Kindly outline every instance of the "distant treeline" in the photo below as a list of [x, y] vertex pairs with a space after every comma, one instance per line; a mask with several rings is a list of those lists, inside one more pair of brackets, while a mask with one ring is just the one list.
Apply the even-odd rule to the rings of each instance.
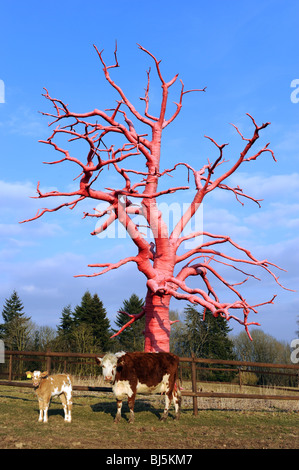
[[[82, 297], [81, 303], [73, 308], [69, 304], [62, 309], [59, 322], [56, 329], [48, 326], [39, 326], [32, 322], [31, 317], [25, 314], [23, 304], [15, 290], [5, 302], [2, 313], [3, 323], [0, 324], [0, 338], [4, 340], [6, 349], [15, 350], [47, 351], [87, 353], [101, 353], [120, 350], [131, 351], [144, 349], [144, 338], [145, 318], [143, 317], [124, 330], [121, 334], [110, 338], [127, 323], [130, 318], [127, 314], [134, 315], [140, 313], [145, 301], [133, 293], [129, 299], [124, 300], [116, 316], [114, 329], [110, 324], [105, 307], [97, 294], [93, 295], [87, 290]], [[215, 318], [209, 311], [204, 314], [200, 309], [188, 304], [183, 312], [170, 311], [170, 319], [178, 322], [172, 323], [170, 342], [170, 350], [182, 357], [189, 357], [193, 354], [197, 357], [215, 359], [240, 360], [245, 361], [275, 363], [290, 363], [290, 345], [280, 341], [258, 329], [250, 330], [254, 341], [250, 341], [245, 331], [233, 337], [229, 324], [224, 317]]]

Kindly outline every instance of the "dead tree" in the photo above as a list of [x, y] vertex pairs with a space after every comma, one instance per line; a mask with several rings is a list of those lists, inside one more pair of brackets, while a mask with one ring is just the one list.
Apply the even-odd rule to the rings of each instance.
[[[237, 286], [245, 283], [249, 278], [259, 279], [254, 275], [246, 272], [243, 266], [260, 268], [268, 273], [280, 285], [277, 277], [272, 270], [279, 267], [266, 260], [259, 260], [248, 250], [238, 245], [227, 235], [212, 234], [199, 229], [187, 234], [183, 233], [188, 223], [195, 215], [207, 195], [216, 189], [232, 192], [238, 201], [249, 199], [260, 205], [257, 199], [244, 193], [240, 187], [230, 187], [226, 180], [245, 162], [252, 162], [267, 153], [275, 160], [274, 154], [268, 144], [258, 150], [251, 151], [261, 133], [270, 123], [258, 125], [253, 117], [247, 114], [252, 124], [252, 135], [245, 138], [238, 127], [234, 126], [244, 144], [242, 151], [232, 165], [224, 160], [224, 150], [227, 144], [219, 145], [213, 138], [206, 136], [217, 149], [217, 157], [214, 162], [206, 161], [199, 170], [184, 162], [178, 162], [169, 168], [161, 168], [161, 142], [163, 130], [174, 121], [181, 111], [184, 95], [194, 91], [205, 91], [205, 89], [185, 90], [182, 80], [179, 98], [172, 115], [165, 116], [170, 87], [177, 81], [178, 75], [166, 82], [162, 75], [160, 63], [155, 56], [141, 46], [138, 47], [153, 60], [162, 91], [159, 113], [155, 115], [150, 114], [150, 68], [147, 74], [147, 82], [143, 99], [145, 107], [142, 115], [134, 106], [120, 87], [113, 80], [109, 72], [119, 67], [116, 48], [114, 53], [115, 64], [107, 66], [102, 53], [94, 46], [102, 65], [105, 78], [118, 94], [119, 98], [114, 108], [104, 111], [96, 109], [83, 113], [75, 113], [61, 100], [52, 97], [46, 89], [44, 96], [54, 107], [54, 113], [41, 113], [52, 118], [50, 125], [55, 128], [50, 137], [42, 142], [53, 147], [62, 156], [58, 160], [44, 163], [53, 164], [69, 162], [79, 167], [80, 176], [78, 188], [71, 192], [52, 191], [43, 193], [37, 184], [38, 199], [67, 196], [67, 201], [55, 207], [42, 209], [32, 218], [23, 222], [35, 220], [47, 213], [66, 208], [72, 209], [85, 199], [107, 203], [106, 210], [84, 213], [84, 217], [100, 218], [103, 223], [90, 234], [96, 235], [106, 230], [117, 221], [125, 228], [136, 248], [136, 254], [122, 259], [117, 262], [89, 264], [94, 268], [99, 268], [98, 272], [84, 276], [100, 276], [127, 263], [135, 263], [138, 269], [146, 278], [146, 299], [144, 308], [138, 315], [132, 316], [126, 325], [117, 334], [144, 315], [146, 319], [145, 336], [145, 351], [168, 351], [171, 322], [169, 318], [169, 306], [171, 298], [180, 299], [197, 304], [211, 311], [215, 317], [222, 316], [228, 320], [233, 319], [243, 324], [250, 338], [248, 327], [259, 323], [248, 321], [249, 312], [257, 312], [258, 306], [273, 303], [274, 297], [260, 304], [250, 305], [241, 294]], [[159, 190], [159, 182], [165, 177], [174, 175], [183, 165], [195, 186], [193, 198], [177, 224], [170, 230], [157, 205], [161, 196], [186, 190], [189, 186], [177, 186]], [[80, 159], [71, 155], [69, 151], [58, 145], [56, 137], [64, 135], [69, 142], [84, 141], [87, 145], [86, 156]], [[228, 266], [246, 277], [238, 284], [230, 284], [217, 270], [222, 265]], [[213, 279], [216, 279], [236, 297], [232, 302], [221, 299], [213, 286]], [[107, 186], [107, 171], [110, 167], [123, 179], [123, 186], [116, 189]], [[185, 241], [195, 239], [202, 236], [202, 242], [191, 249], [181, 252]], [[116, 134], [122, 137], [121, 146], [106, 145], [105, 140]], [[143, 220], [143, 224], [150, 229], [151, 239], [142, 232], [142, 225], [135, 222], [136, 214]], [[199, 282], [196, 288], [188, 286], [186, 282], [190, 276], [197, 276]], [[230, 246], [239, 254], [234, 256], [218, 249], [222, 246]], [[133, 169], [128, 162], [137, 159], [140, 170]], [[146, 128], [148, 132], [139, 131], [139, 127]], [[228, 164], [226, 171], [218, 172]]]

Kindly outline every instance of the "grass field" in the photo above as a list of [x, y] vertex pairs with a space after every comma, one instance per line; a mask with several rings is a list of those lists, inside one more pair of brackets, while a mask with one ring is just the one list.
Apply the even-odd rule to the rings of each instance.
[[[123, 406], [123, 419], [118, 425], [114, 424], [116, 404], [112, 394], [81, 392], [74, 392], [73, 420], [72, 424], [64, 422], [62, 407], [59, 398], [53, 398], [49, 412], [49, 423], [38, 423], [38, 401], [32, 389], [0, 386], [0, 449], [7, 449], [299, 449], [299, 418], [297, 401], [290, 404], [293, 408], [278, 408], [272, 404], [256, 411], [242, 403], [237, 409], [232, 407], [232, 400], [217, 407], [212, 399], [199, 399], [199, 408], [198, 417], [192, 414], [192, 400], [183, 397], [181, 420], [175, 422], [173, 408], [171, 408], [168, 420], [163, 422], [158, 421], [164, 406], [164, 397], [137, 396], [135, 408], [135, 424], [128, 424], [129, 411], [126, 402]], [[256, 404], [259, 400], [250, 400]]]

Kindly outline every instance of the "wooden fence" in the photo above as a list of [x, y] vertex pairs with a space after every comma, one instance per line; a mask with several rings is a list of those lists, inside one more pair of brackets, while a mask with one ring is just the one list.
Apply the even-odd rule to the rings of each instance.
[[[258, 373], [273, 374], [291, 377], [296, 381], [297, 387], [299, 380], [299, 364], [279, 364], [233, 361], [226, 360], [197, 358], [193, 356], [192, 358], [180, 357], [180, 375], [182, 375], [182, 368], [188, 364], [191, 380], [191, 390], [182, 390], [182, 396], [193, 397], [193, 411], [194, 415], [198, 415], [197, 397], [203, 397], [249, 399], [284, 400], [299, 400], [298, 388], [286, 389], [292, 391], [292, 395], [257, 394], [241, 393], [199, 391], [197, 387], [197, 370], [225, 372], [233, 372], [239, 374], [239, 386], [242, 391], [242, 375], [245, 373]], [[95, 354], [89, 354], [64, 352], [53, 352], [49, 351], [45, 352], [29, 351], [5, 351], [6, 365], [8, 361], [8, 371], [0, 375], [7, 375], [7, 380], [0, 380], [0, 385], [24, 387], [33, 387], [31, 382], [13, 380], [13, 362], [15, 361], [23, 363], [27, 361], [43, 362], [45, 366], [42, 368], [51, 372], [56, 362], [63, 363], [64, 370], [67, 371], [68, 359], [84, 359], [86, 364], [94, 364]], [[97, 387], [86, 385], [75, 385], [73, 390], [86, 391], [113, 392], [111, 387]], [[92, 358], [92, 362], [87, 361]]]

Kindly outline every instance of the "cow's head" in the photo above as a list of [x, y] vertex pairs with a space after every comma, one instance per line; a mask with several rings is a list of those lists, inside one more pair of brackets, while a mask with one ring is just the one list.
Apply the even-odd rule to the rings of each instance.
[[102, 372], [105, 382], [114, 382], [115, 378], [117, 362], [118, 358], [127, 353], [121, 351], [121, 352], [113, 353], [107, 353], [103, 358], [97, 357], [95, 358], [98, 365], [102, 366]]
[[27, 377], [32, 379], [33, 386], [36, 388], [38, 388], [42, 379], [47, 377], [49, 374], [47, 371], [43, 372], [39, 371], [35, 371], [33, 372], [27, 371], [26, 373]]

